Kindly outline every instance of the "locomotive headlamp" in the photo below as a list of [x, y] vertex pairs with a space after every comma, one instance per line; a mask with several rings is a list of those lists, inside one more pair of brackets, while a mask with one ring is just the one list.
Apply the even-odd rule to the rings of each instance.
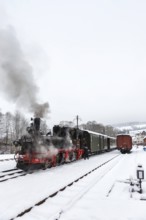
[[143, 170], [142, 165], [139, 164], [137, 167], [137, 179], [141, 180], [144, 179], [144, 168]]

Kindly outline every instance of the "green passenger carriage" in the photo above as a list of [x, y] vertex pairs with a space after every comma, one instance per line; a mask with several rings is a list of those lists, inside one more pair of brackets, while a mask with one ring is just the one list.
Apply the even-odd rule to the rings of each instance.
[[99, 153], [104, 151], [108, 151], [116, 148], [116, 138], [107, 136], [108, 135], [105, 135], [91, 131], [87, 130], [84, 130], [83, 132], [83, 136], [86, 141], [87, 145], [89, 149], [92, 154]]

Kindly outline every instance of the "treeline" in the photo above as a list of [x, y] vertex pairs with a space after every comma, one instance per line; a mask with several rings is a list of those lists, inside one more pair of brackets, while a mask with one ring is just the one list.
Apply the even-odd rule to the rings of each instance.
[[[0, 153], [13, 153], [14, 151], [14, 147], [13, 142], [14, 140], [18, 140], [21, 136], [26, 134], [27, 133], [26, 129], [29, 125], [30, 127], [30, 120], [27, 119], [23, 114], [18, 111], [13, 114], [9, 112], [8, 112], [4, 114], [0, 112]], [[41, 130], [43, 133], [47, 133], [48, 129], [47, 125], [45, 121], [42, 121], [41, 124]]]
[[[79, 128], [81, 129], [88, 130], [99, 133], [114, 137], [121, 132], [121, 131], [117, 129], [110, 125], [104, 125], [100, 123], [98, 123], [95, 121], [88, 121], [87, 123], [78, 125]], [[73, 121], [61, 121], [60, 124], [62, 126], [77, 127]]]
[[90, 130], [95, 132], [100, 133], [114, 137], [119, 133], [119, 130], [115, 128], [110, 125], [104, 125], [100, 123], [98, 123], [95, 121], [89, 121], [85, 124], [83, 124], [81, 125], [83, 129]]
[[25, 130], [28, 125], [28, 121], [26, 119], [21, 113], [17, 112], [13, 115], [12, 113], [8, 112], [4, 114], [0, 112], [0, 149], [1, 153], [9, 152], [14, 150], [9, 146], [13, 146], [13, 141], [17, 139], [23, 134], [25, 133]]
[[[14, 153], [15, 149], [13, 143], [14, 140], [17, 140], [22, 137], [21, 136], [26, 134], [27, 133], [26, 129], [29, 125], [30, 127], [30, 119], [28, 120], [23, 114], [18, 111], [17, 111], [13, 114], [9, 112], [8, 112], [4, 114], [0, 112], [0, 154], [3, 153]], [[84, 124], [80, 124], [79, 127], [82, 129], [89, 130], [100, 133], [115, 137], [119, 132], [119, 130], [118, 130], [113, 127], [109, 125], [104, 126], [104, 125], [95, 121], [88, 121], [88, 122]], [[48, 134], [46, 133], [50, 130], [45, 120], [41, 120], [41, 124], [40, 129], [43, 134]], [[59, 125], [66, 126], [76, 127], [76, 126], [73, 122], [69, 122], [63, 121], [59, 123], [61, 124]]]

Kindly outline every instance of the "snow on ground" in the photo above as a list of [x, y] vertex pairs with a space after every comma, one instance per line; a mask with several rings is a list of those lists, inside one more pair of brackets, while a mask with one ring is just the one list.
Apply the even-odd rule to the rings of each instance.
[[5, 159], [14, 159], [14, 154], [0, 154], [0, 160]]
[[[131, 175], [136, 179], [136, 166], [138, 163], [142, 163], [145, 170], [146, 170], [146, 153], [142, 149], [138, 149], [138, 150], [129, 155], [125, 155], [125, 160], [122, 161], [122, 163], [115, 167], [114, 171], [110, 172], [101, 180], [99, 184], [97, 184], [80, 200], [72, 207], [63, 214], [60, 220], [66, 220], [68, 219], [73, 220], [78, 219], [80, 215], [82, 217], [80, 219], [85, 219], [108, 220], [146, 220], [146, 214], [145, 210], [146, 204], [146, 200], [141, 202], [140, 198], [142, 197], [146, 199], [146, 185], [145, 181], [142, 185], [143, 189], [143, 195], [136, 192], [132, 193], [132, 198], [129, 191], [130, 187], [129, 184], [125, 183], [126, 181]], [[111, 192], [107, 194], [107, 188], [109, 181], [111, 184]]]
[[[46, 197], [58, 189], [96, 167], [108, 159], [120, 154], [117, 158], [76, 183], [72, 187], [68, 187], [65, 191], [60, 192], [58, 196], [53, 198], [50, 198], [40, 206], [36, 206], [28, 213], [21, 217], [17, 218], [23, 220], [46, 220], [50, 219], [71, 220], [129, 220], [146, 220], [146, 214], [145, 210], [146, 204], [146, 200], [140, 200], [141, 198], [146, 199], [146, 182], [142, 182], [143, 192], [142, 194], [136, 192], [130, 193], [130, 184], [127, 182], [130, 177], [136, 178], [136, 167], [140, 162], [143, 166], [143, 167], [146, 172], [146, 153], [141, 146], [138, 148], [134, 148], [131, 154], [126, 154], [122, 155], [117, 150], [112, 152], [92, 157], [88, 160], [84, 160], [43, 171], [39, 171], [29, 175], [1, 183], [0, 192], [0, 198], [1, 202], [0, 211], [0, 220], [7, 220], [13, 218], [18, 214]], [[56, 209], [61, 211], [59, 216], [55, 217]], [[71, 198], [74, 192], [75, 193], [73, 201]]]
[[[14, 155], [12, 154], [8, 154], [4, 155], [0, 155], [0, 172], [6, 170], [12, 169], [16, 168], [16, 164], [15, 160], [13, 160], [14, 159]], [[12, 160], [4, 160], [6, 159], [12, 159]], [[5, 161], [2, 161], [3, 160]]]
[[15, 169], [16, 167], [16, 163], [13, 159], [13, 161], [5, 161], [1, 162], [0, 160], [0, 172], [4, 171], [5, 170]]

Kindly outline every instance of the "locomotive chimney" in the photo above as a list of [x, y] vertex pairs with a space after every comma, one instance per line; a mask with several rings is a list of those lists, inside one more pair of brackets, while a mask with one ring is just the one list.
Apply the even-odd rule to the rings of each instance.
[[34, 127], [35, 131], [39, 131], [40, 129], [40, 118], [34, 118]]

